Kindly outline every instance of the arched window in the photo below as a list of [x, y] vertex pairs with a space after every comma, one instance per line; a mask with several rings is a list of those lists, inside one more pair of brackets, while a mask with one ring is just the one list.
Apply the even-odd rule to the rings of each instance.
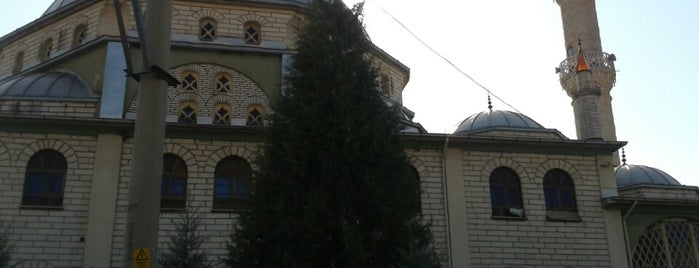
[[198, 85], [199, 75], [197, 72], [191, 71], [186, 71], [181, 74], [181, 79], [182, 89], [185, 90], [191, 90], [193, 91], [198, 89]]
[[62, 207], [65, 180], [67, 167], [66, 158], [60, 153], [54, 150], [49, 149], [45, 149], [34, 154], [30, 159], [27, 165], [23, 195], [22, 201], [22, 205], [31, 206]]
[[197, 106], [195, 103], [191, 102], [184, 102], [180, 104], [179, 116], [178, 117], [178, 122], [183, 123], [188, 123], [193, 124], [197, 122], [196, 114], [197, 110]]
[[244, 23], [244, 40], [246, 44], [259, 45], [261, 42], [261, 25], [257, 22], [251, 21]]
[[248, 193], [248, 188], [252, 175], [252, 169], [246, 160], [237, 156], [229, 156], [219, 161], [215, 169], [213, 209], [232, 209], [241, 208]]
[[247, 116], [246, 125], [249, 126], [263, 126], [264, 124], [264, 109], [262, 106], [255, 104], [257, 105], [252, 105], [247, 108]]
[[389, 95], [391, 93], [392, 89], [392, 83], [390, 80], [389, 76], [385, 74], [382, 74], [380, 77], [381, 81], [380, 79], [381, 92], [385, 95]]
[[23, 67], [23, 63], [24, 53], [25, 52], [21, 51], [16, 54], [14, 63], [12, 71], [12, 74], [16, 74], [22, 71]]
[[492, 212], [492, 216], [495, 218], [524, 218], [525, 216], [523, 207], [520, 180], [515, 171], [506, 167], [498, 167], [492, 171], [489, 178]]
[[45, 61], [49, 59], [50, 59], [51, 56], [53, 51], [53, 39], [50, 38], [46, 40], [42, 44], [40, 48], [39, 54], [39, 58], [41, 61]]
[[548, 220], [571, 221], [579, 221], [580, 219], [577, 213], [576, 199], [573, 181], [568, 173], [563, 170], [557, 168], [548, 171], [544, 176], [543, 181], [543, 187]]
[[219, 73], [214, 76], [215, 82], [216, 84], [215, 89], [217, 92], [226, 93], [231, 92], [232, 86], [231, 84], [232, 80], [230, 74], [224, 73]]
[[216, 30], [217, 22], [212, 18], [205, 18], [201, 20], [200, 19], [200, 24], [199, 39], [203, 41], [213, 41], [216, 37]]
[[408, 170], [408, 175], [410, 176], [410, 180], [414, 182], [416, 186], [415, 188], [416, 192], [415, 204], [417, 209], [418, 213], [422, 213], [421, 187], [421, 183], [419, 174], [413, 166], [409, 165], [407, 166]]
[[225, 103], [220, 103], [215, 105], [213, 110], [214, 114], [213, 118], [213, 124], [218, 125], [230, 125], [231, 114], [231, 110], [230, 105], [229, 105]]
[[83, 24], [79, 24], [81, 25], [76, 26], [73, 36], [73, 47], [79, 46], [85, 42], [87, 38], [87, 25]]
[[186, 208], [187, 176], [187, 168], [186, 164], [182, 158], [174, 154], [167, 153], [163, 155], [163, 172], [161, 184], [161, 209], [182, 209]]
[[661, 221], [649, 227], [641, 236], [633, 249], [632, 267], [636, 268], [655, 267], [699, 267], [699, 223], [679, 218], [674, 218]]

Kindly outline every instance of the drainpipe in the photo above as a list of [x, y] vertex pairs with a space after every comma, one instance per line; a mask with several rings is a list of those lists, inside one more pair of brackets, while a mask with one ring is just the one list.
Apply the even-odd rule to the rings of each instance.
[[627, 225], [627, 221], [626, 221], [628, 217], [638, 204], [638, 201], [634, 201], [634, 202], [627, 212], [623, 215], [622, 219], [622, 223], [624, 231], [624, 238], [626, 246], [627, 261], [630, 268], [631, 266], [632, 268], [632, 257], [630, 251], [630, 246], [629, 242]]
[[453, 267], [453, 260], [451, 254], [452, 250], [451, 245], [451, 233], [449, 225], [450, 223], [450, 216], [448, 200], [448, 191], [446, 169], [446, 158], [449, 139], [448, 138], [448, 134], [445, 134], [443, 152], [442, 158], [443, 190], [444, 194], [443, 194], [445, 210], [445, 221], [447, 225], [446, 228], [447, 237], [446, 241], [447, 243], [447, 247], [448, 267], [451, 268]]

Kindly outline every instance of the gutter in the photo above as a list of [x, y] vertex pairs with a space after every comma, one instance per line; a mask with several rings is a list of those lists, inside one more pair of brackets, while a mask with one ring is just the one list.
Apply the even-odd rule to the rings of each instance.
[[446, 229], [447, 237], [446, 241], [447, 245], [447, 251], [448, 267], [450, 268], [454, 267], [453, 262], [452, 254], [451, 235], [451, 228], [449, 228], [450, 218], [450, 214], [448, 200], [448, 191], [446, 169], [446, 157], [449, 140], [449, 136], [444, 134], [444, 141], [442, 159], [442, 168], [443, 190], [444, 194], [443, 194], [445, 210], [445, 221], [447, 225], [445, 229]]
[[626, 253], [627, 263], [630, 267], [632, 266], [632, 262], [630, 248], [630, 244], [628, 236], [627, 219], [628, 217], [638, 204], [638, 201], [634, 201], [632, 205], [627, 212], [623, 214], [622, 220], [622, 224], [624, 235], [624, 239], [626, 246], [626, 250], [625, 248]]

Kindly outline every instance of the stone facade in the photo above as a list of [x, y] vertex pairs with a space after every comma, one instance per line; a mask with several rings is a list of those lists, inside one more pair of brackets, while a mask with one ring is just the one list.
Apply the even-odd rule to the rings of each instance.
[[[133, 161], [133, 126], [138, 100], [136, 82], [121, 77], [123, 66], [113, 63], [125, 56], [118, 45], [116, 21], [111, 1], [86, 0], [48, 14], [0, 40], [0, 83], [26, 75], [67, 69], [82, 79], [96, 97], [70, 99], [0, 97], [0, 184], [0, 227], [6, 229], [15, 246], [12, 252], [15, 267], [121, 267], [125, 260], [129, 183]], [[638, 240], [645, 228], [669, 215], [655, 212], [654, 219], [637, 225], [626, 225], [627, 218], [640, 221], [652, 205], [643, 206], [642, 213], [632, 213], [638, 200], [619, 199], [613, 173], [615, 152], [623, 143], [611, 140], [590, 142], [570, 139], [553, 129], [494, 126], [467, 134], [400, 134], [407, 144], [406, 155], [420, 178], [422, 213], [434, 237], [434, 246], [446, 267], [626, 267], [630, 244]], [[203, 245], [216, 263], [225, 253], [225, 245], [236, 223], [236, 209], [214, 209], [214, 175], [217, 163], [229, 156], [241, 157], [255, 169], [254, 160], [260, 152], [261, 128], [247, 124], [251, 106], [272, 114], [272, 102], [283, 90], [283, 68], [293, 53], [296, 27], [304, 23], [304, 4], [297, 1], [261, 1], [174, 1], [172, 27], [173, 65], [164, 69], [183, 84], [168, 89], [167, 137], [163, 144], [165, 153], [180, 156], [186, 167], [186, 207], [161, 210], [159, 240], [163, 247], [174, 230], [173, 222], [187, 211], [200, 213], [203, 223], [200, 233], [208, 239]], [[31, 180], [30, 160], [41, 150], [51, 150], [66, 159], [65, 175], [60, 205], [41, 206], [27, 205], [24, 199]], [[369, 57], [379, 70], [379, 89], [395, 104], [400, 104], [402, 91], [409, 79], [409, 69], [378, 48]], [[547, 202], [545, 176], [554, 169], [570, 176], [574, 208], [562, 212]], [[498, 214], [495, 204], [500, 197], [490, 176], [499, 168], [511, 170], [516, 178], [521, 204], [508, 208], [511, 215]], [[621, 193], [628, 198], [668, 198], [681, 193], [686, 202], [695, 202], [694, 188], [662, 189], [657, 187], [647, 191], [636, 187]], [[564, 25], [575, 28], [581, 17], [595, 10], [588, 0], [579, 7], [566, 0], [559, 0], [564, 14]], [[135, 26], [129, 1], [121, 1], [131, 42], [137, 46]], [[191, 104], [197, 117], [190, 122], [182, 119], [184, 104]], [[216, 124], [216, 114], [222, 107], [229, 110], [227, 124]], [[612, 121], [611, 110], [601, 107], [598, 121]], [[204, 23], [212, 24], [207, 30], [211, 36], [201, 36]], [[586, 34], [594, 37], [598, 30], [589, 28]], [[256, 37], [245, 33], [252, 24]], [[575, 8], [583, 8], [587, 13], [575, 15]], [[116, 113], [105, 116], [102, 111], [115, 109]], [[578, 121], [589, 114], [581, 109]], [[135, 49], [130, 52], [134, 60], [138, 58]], [[626, 226], [632, 227], [627, 239]]]

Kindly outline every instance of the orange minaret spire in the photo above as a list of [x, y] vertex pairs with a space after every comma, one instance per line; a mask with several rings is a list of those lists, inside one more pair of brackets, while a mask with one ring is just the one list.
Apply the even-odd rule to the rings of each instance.
[[578, 44], [579, 48], [578, 50], [577, 67], [577, 72], [587, 71], [591, 71], [590, 70], [588, 67], [586, 59], [582, 50], [582, 48], [580, 40], [578, 40]]

